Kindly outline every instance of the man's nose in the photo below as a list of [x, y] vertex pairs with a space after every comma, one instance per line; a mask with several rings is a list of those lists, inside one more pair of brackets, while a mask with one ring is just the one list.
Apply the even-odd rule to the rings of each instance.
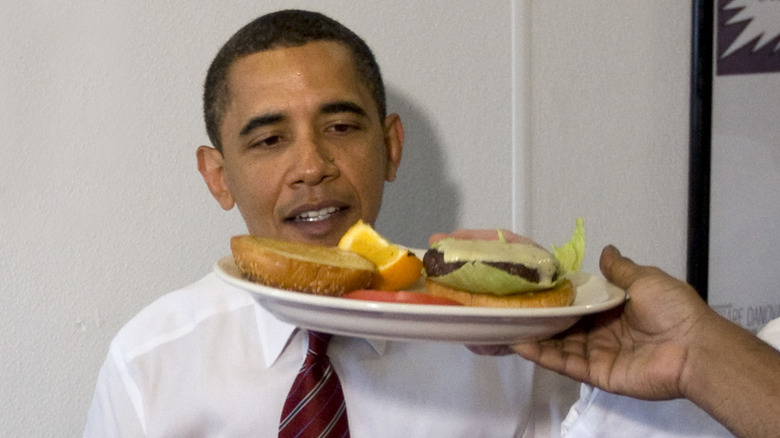
[[308, 136], [301, 140], [297, 148], [297, 153], [294, 158], [294, 183], [299, 183], [309, 185], [313, 185], [321, 183], [338, 175], [338, 169], [333, 152], [324, 141], [314, 136]]

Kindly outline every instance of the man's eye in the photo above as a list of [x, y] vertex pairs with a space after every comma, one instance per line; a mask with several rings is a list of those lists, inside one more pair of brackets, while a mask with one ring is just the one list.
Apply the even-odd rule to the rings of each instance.
[[340, 133], [346, 133], [352, 131], [359, 130], [358, 126], [352, 124], [342, 123], [340, 124], [336, 124], [332, 125], [329, 129], [331, 132]]
[[252, 144], [252, 147], [263, 148], [268, 148], [273, 147], [277, 145], [281, 142], [281, 137], [277, 135], [278, 136], [273, 136], [265, 138]]

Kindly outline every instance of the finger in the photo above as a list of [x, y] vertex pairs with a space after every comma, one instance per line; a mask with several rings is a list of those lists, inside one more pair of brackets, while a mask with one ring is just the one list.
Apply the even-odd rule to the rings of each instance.
[[499, 356], [512, 354], [514, 352], [509, 345], [467, 345], [467, 348], [474, 353], [480, 355]]
[[541, 346], [538, 342], [531, 342], [527, 343], [524, 343], [511, 346], [511, 350], [522, 357], [526, 359], [534, 362], [538, 362], [540, 356], [542, 351]]
[[552, 338], [535, 342], [522, 343], [513, 345], [512, 350], [523, 357], [560, 372], [567, 366], [567, 362], [585, 358], [587, 354], [588, 335], [577, 328], [573, 328]]
[[621, 255], [617, 248], [609, 244], [603, 249], [600, 260], [600, 268], [605, 277], [612, 283], [624, 289], [628, 289], [631, 284], [641, 275], [641, 267], [633, 262], [632, 260]]
[[525, 343], [512, 346], [513, 351], [522, 357], [550, 370], [582, 382], [587, 382], [589, 377], [587, 360], [584, 354], [586, 349], [582, 343], [559, 340], [552, 340], [535, 343]]

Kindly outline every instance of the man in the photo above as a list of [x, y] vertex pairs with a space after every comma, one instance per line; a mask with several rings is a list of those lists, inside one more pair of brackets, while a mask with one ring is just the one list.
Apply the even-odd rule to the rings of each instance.
[[[302, 11], [283, 11], [258, 18], [234, 35], [217, 55], [207, 75], [204, 97], [206, 125], [213, 146], [197, 149], [198, 167], [214, 197], [225, 210], [237, 206], [252, 234], [332, 246], [358, 218], [373, 224], [379, 212], [384, 182], [393, 180], [401, 159], [403, 129], [398, 115], [386, 115], [380, 72], [367, 46], [353, 33], [326, 16]], [[99, 377], [86, 428], [85, 436], [276, 436], [285, 398], [305, 357], [307, 333], [274, 318], [253, 300], [248, 292], [227, 285], [211, 273], [197, 283], [162, 297], [134, 317], [115, 338]], [[419, 342], [381, 342], [334, 336], [327, 353], [342, 383], [352, 437], [446, 437], [558, 435], [560, 419], [577, 396], [571, 382], [541, 371], [519, 356], [494, 357], [474, 355], [461, 345]]]
[[[352, 32], [323, 15], [299, 11], [283, 11], [258, 18], [234, 35], [215, 58], [207, 77], [204, 98], [206, 125], [213, 147], [202, 146], [197, 150], [198, 167], [214, 197], [225, 210], [238, 206], [251, 234], [332, 246], [358, 218], [373, 223], [379, 212], [384, 182], [393, 180], [401, 159], [403, 130], [399, 116], [386, 114], [381, 76], [369, 48]], [[84, 436], [276, 436], [284, 400], [306, 353], [305, 332], [272, 317], [245, 291], [229, 286], [210, 273], [198, 282], [160, 298], [133, 318], [116, 336], [101, 370]], [[455, 344], [382, 342], [336, 336], [327, 351], [343, 385], [351, 435], [356, 437], [559, 436], [561, 419], [575, 398], [571, 382], [546, 374], [518, 356], [478, 356]], [[668, 436], [685, 436], [685, 425], [708, 436], [728, 433], [689, 402], [658, 405], [666, 418], [641, 414], [647, 406], [599, 405], [587, 391], [563, 424], [570, 436], [646, 436], [645, 431]], [[640, 364], [622, 374], [641, 376], [618, 385], [615, 374], [596, 372], [611, 360], [609, 355], [576, 357], [584, 351], [581, 333], [554, 342], [516, 346], [518, 353], [569, 376], [630, 395], [658, 398], [688, 395], [732, 427], [733, 414], [706, 404], [713, 399], [671, 388], [659, 397], [641, 392], [648, 383], [667, 382], [677, 368], [659, 360], [654, 368], [667, 378], [647, 374], [650, 367], [629, 351], [620, 356]], [[629, 290], [633, 297], [620, 317], [636, 324], [670, 317], [668, 301], [653, 299], [657, 291], [691, 293], [660, 272], [637, 268], [607, 249], [601, 263], [606, 276]], [[700, 310], [700, 304], [683, 299], [675, 321]], [[650, 341], [669, 348], [670, 340], [645, 333]], [[774, 358], [764, 347], [758, 347], [770, 367]], [[755, 423], [735, 430], [748, 434], [755, 430]]]

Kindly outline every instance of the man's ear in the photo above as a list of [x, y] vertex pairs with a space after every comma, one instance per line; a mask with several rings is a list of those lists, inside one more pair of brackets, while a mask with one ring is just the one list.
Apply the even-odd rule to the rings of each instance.
[[221, 152], [214, 148], [206, 146], [200, 146], [197, 150], [197, 157], [198, 169], [213, 196], [224, 210], [229, 210], [233, 208], [235, 203], [231, 193], [229, 191], [225, 179], [223, 164], [223, 157]]
[[404, 138], [404, 130], [399, 114], [390, 114], [385, 118], [384, 127], [384, 138], [387, 156], [387, 166], [385, 178], [387, 182], [391, 182], [395, 180], [397, 171], [401, 161]]

